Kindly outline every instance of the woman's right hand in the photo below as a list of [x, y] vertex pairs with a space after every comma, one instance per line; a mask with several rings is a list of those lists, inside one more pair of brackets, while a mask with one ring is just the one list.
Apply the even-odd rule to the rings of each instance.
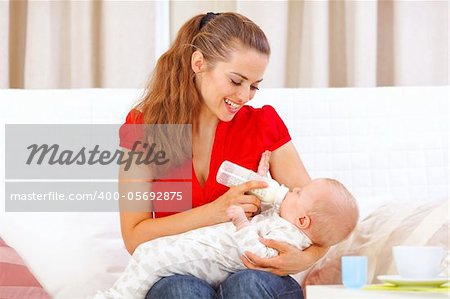
[[260, 181], [250, 181], [236, 186], [231, 187], [228, 191], [214, 201], [209, 204], [210, 214], [213, 218], [213, 223], [220, 223], [229, 221], [226, 211], [231, 205], [239, 206], [243, 208], [247, 218], [251, 217], [260, 207], [260, 201], [255, 195], [244, 194], [250, 190], [264, 188], [268, 186], [266, 182]]

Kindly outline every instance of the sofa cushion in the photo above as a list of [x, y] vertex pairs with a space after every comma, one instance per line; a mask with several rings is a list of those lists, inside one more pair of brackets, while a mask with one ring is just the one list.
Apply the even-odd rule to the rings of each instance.
[[21, 299], [25, 298], [46, 299], [50, 297], [44, 290], [40, 284], [33, 275], [23, 260], [14, 249], [10, 247], [0, 237], [0, 298], [9, 299]]
[[398, 245], [419, 245], [442, 246], [446, 251], [446, 257], [443, 262], [444, 266], [442, 275], [449, 275], [449, 245], [448, 241], [450, 221], [448, 217], [449, 200], [440, 200], [435, 202], [421, 203], [402, 202], [387, 204], [377, 209], [360, 223], [350, 237], [345, 241], [331, 248], [327, 255], [311, 269], [304, 280], [303, 285], [328, 284], [341, 284], [341, 257], [345, 255], [362, 255], [368, 257], [368, 283], [381, 283], [375, 278], [379, 275], [387, 274], [392, 275], [397, 273], [392, 256], [392, 247]]

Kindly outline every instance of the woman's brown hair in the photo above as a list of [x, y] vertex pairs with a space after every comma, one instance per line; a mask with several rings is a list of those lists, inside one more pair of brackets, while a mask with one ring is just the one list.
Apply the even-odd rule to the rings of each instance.
[[[162, 55], [157, 62], [156, 66], [148, 85], [144, 96], [137, 107], [143, 114], [143, 120], [145, 124], [193, 124], [198, 116], [202, 102], [201, 97], [195, 86], [194, 73], [191, 67], [191, 57], [194, 51], [199, 50], [203, 55], [208, 67], [213, 67], [217, 61], [227, 61], [232, 51], [240, 45], [270, 56], [270, 48], [269, 43], [263, 31], [251, 20], [237, 13], [229, 12], [217, 14], [200, 14], [190, 19], [181, 27], [175, 40], [167, 52]], [[178, 142], [172, 139], [171, 144]], [[183, 133], [179, 132], [182, 138]]]
[[183, 25], [170, 49], [161, 56], [157, 62], [156, 66], [146, 90], [146, 94], [138, 105], [139, 110], [143, 113], [145, 124], [192, 124], [198, 114], [202, 102], [194, 82], [194, 75], [191, 65], [191, 57], [194, 51], [200, 50], [209, 66], [213, 66], [216, 61], [226, 61], [231, 53], [239, 44], [256, 50], [266, 55], [270, 55], [270, 46], [264, 33], [257, 25], [247, 18], [237, 13], [228, 12], [217, 14], [201, 27], [200, 24], [205, 14], [198, 15], [192, 18]]

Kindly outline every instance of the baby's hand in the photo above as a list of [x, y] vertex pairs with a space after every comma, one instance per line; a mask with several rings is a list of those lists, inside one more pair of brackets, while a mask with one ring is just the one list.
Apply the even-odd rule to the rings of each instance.
[[236, 227], [237, 231], [238, 230], [250, 224], [248, 220], [242, 207], [234, 205], [230, 205], [226, 211], [227, 216], [232, 222]]
[[269, 164], [271, 153], [271, 151], [266, 150], [262, 155], [259, 163], [257, 173], [262, 176], [267, 176], [267, 172], [268, 174], [270, 164]]

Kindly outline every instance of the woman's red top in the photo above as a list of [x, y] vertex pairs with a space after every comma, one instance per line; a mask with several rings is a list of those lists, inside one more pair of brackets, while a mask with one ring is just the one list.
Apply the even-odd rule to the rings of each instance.
[[[228, 122], [219, 121], [216, 130], [212, 148], [209, 175], [202, 187], [198, 181], [191, 162], [192, 176], [192, 207], [197, 207], [213, 201], [227, 191], [227, 187], [216, 182], [216, 175], [219, 167], [224, 160], [228, 160], [244, 167], [256, 171], [262, 154], [266, 150], [273, 151], [291, 140], [288, 130], [283, 121], [276, 112], [273, 107], [267, 105], [260, 108], [254, 108], [250, 106], [244, 106], [240, 109], [232, 120]], [[135, 141], [138, 137], [129, 130], [123, 130], [123, 125], [120, 130], [120, 146], [131, 149]], [[143, 124], [143, 116], [140, 111], [133, 109], [128, 114], [124, 125], [137, 124]], [[175, 213], [161, 212], [157, 212], [155, 217], [162, 217]]]

